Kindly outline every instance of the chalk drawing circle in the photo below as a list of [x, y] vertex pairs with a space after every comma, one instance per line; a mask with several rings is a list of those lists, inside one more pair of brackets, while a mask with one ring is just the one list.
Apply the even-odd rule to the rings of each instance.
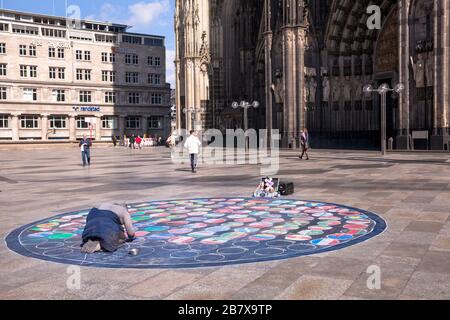
[[[203, 198], [197, 199], [150, 201], [128, 205], [138, 237], [135, 241], [126, 244], [113, 253], [104, 252], [87, 255], [81, 253], [81, 237], [86, 221], [88, 210], [62, 214], [29, 224], [13, 231], [5, 238], [8, 248], [24, 256], [53, 262], [92, 267], [111, 268], [150, 269], [191, 268], [251, 263], [292, 258], [337, 250], [366, 241], [383, 232], [387, 227], [385, 221], [376, 214], [362, 210], [341, 205], [311, 201], [287, 199], [225, 198]], [[127, 253], [131, 247], [138, 249], [140, 254], [132, 256]]]

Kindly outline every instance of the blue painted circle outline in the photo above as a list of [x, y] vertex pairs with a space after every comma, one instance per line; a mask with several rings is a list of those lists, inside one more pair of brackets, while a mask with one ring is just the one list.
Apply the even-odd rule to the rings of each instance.
[[[319, 254], [338, 250], [356, 245], [378, 236], [383, 233], [388, 229], [388, 225], [386, 221], [378, 215], [369, 211], [345, 205], [317, 200], [310, 200], [283, 198], [279, 199], [265, 199], [273, 202], [279, 200], [288, 201], [300, 201], [325, 205], [337, 206], [343, 209], [347, 209], [357, 211], [369, 217], [375, 224], [372, 231], [362, 236], [344, 243], [340, 243], [331, 247], [325, 248], [318, 248], [311, 252], [299, 252], [286, 256], [278, 256], [254, 258], [237, 262], [231, 261], [223, 261], [215, 263], [195, 263], [175, 265], [171, 264], [145, 265], [122, 265], [119, 263], [114, 264], [96, 263], [85, 261], [60, 260], [34, 253], [28, 250], [20, 244], [19, 237], [21, 233], [29, 228], [42, 223], [69, 215], [73, 215], [88, 211], [88, 209], [82, 209], [75, 211], [68, 212], [36, 221], [20, 227], [14, 230], [7, 235], [4, 240], [8, 249], [20, 255], [27, 257], [55, 263], [67, 265], [76, 265], [85, 267], [115, 269], [191, 269], [255, 263], [283, 260]], [[255, 198], [243, 197], [228, 197], [224, 198], [211, 196], [210, 197], [196, 198], [156, 200], [134, 203], [129, 203], [128, 206], [136, 206], [144, 203], [148, 203], [172, 201], [199, 201], [209, 199], [223, 199], [227, 200], [234, 199], [241, 199], [244, 201], [255, 200]]]

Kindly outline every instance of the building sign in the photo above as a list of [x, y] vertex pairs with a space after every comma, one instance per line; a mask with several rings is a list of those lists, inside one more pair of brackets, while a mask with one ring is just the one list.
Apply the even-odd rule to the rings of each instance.
[[47, 45], [49, 45], [49, 47], [56, 48], [65, 48], [70, 49], [71, 47], [70, 43], [68, 42], [51, 42]]
[[112, 50], [113, 53], [122, 54], [135, 54], [136, 52], [136, 50], [126, 48], [122, 47], [113, 47]]
[[32, 46], [40, 47], [43, 46], [42, 41], [38, 40], [32, 40], [30, 43], [31, 47]]
[[101, 108], [99, 107], [95, 107], [89, 106], [91, 107], [73, 107], [73, 111], [91, 112], [100, 112], [101, 110]]

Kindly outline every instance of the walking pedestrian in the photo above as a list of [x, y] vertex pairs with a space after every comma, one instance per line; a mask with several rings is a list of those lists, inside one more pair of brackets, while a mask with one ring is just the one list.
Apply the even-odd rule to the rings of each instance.
[[142, 149], [141, 142], [142, 144], [142, 138], [138, 135], [136, 139], [135, 139], [137, 147], [140, 149]]
[[307, 152], [309, 148], [309, 134], [307, 129], [305, 128], [304, 128], [300, 136], [300, 141], [301, 145], [302, 153], [299, 158], [303, 160], [303, 156], [306, 155], [306, 160], [309, 160], [309, 156]]
[[90, 138], [86, 138], [86, 135], [84, 134], [82, 139], [80, 140], [79, 145], [81, 152], [83, 167], [87, 166], [86, 165], [86, 164], [90, 166], [91, 159], [90, 154], [90, 148], [92, 145], [92, 141]]
[[112, 141], [115, 148], [117, 145], [117, 141], [118, 143], [117, 138], [117, 137], [113, 135], [112, 137]]
[[130, 148], [131, 149], [135, 149], [135, 142], [136, 140], [134, 134], [131, 134], [133, 135], [129, 138]]
[[190, 156], [190, 160], [192, 173], [196, 173], [197, 171], [198, 157], [199, 152], [200, 154], [201, 143], [197, 136], [197, 132], [193, 130], [190, 131], [190, 136], [188, 137], [184, 146], [187, 149]]

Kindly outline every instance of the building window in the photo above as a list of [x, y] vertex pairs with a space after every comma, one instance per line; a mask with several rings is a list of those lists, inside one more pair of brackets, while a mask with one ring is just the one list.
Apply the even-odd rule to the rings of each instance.
[[92, 92], [90, 91], [80, 91], [79, 94], [79, 101], [82, 103], [88, 103], [92, 102]]
[[154, 60], [152, 56], [149, 56], [147, 59], [147, 63], [149, 66], [153, 66], [154, 64]]
[[122, 42], [134, 44], [141, 44], [142, 42], [142, 38], [140, 37], [129, 36], [123, 35], [122, 38]]
[[0, 87], [0, 100], [6, 100], [7, 98], [7, 88], [5, 87]]
[[162, 47], [163, 45], [163, 41], [162, 39], [148, 38], [144, 38], [144, 45], [151, 46], [157, 46]]
[[84, 54], [84, 60], [86, 61], [90, 61], [91, 59], [91, 52], [89, 51], [85, 51]]
[[118, 37], [114, 36], [99, 34], [95, 34], [95, 38], [97, 42], [104, 42], [111, 43], [115, 43], [117, 42], [117, 38]]
[[135, 117], [131, 116], [126, 118], [126, 129], [140, 129], [140, 117]]
[[161, 84], [161, 75], [159, 74], [148, 74], [148, 83], [150, 84], [154, 84], [158, 85]]
[[64, 80], [65, 78], [65, 68], [63, 68], [49, 67], [49, 77], [50, 79], [54, 79], [59, 78], [57, 79]]
[[34, 58], [37, 54], [37, 50], [36, 46], [29, 46], [29, 54], [30, 56], [34, 56]]
[[37, 89], [29, 88], [24, 88], [23, 91], [23, 100], [26, 101], [37, 101]]
[[7, 74], [7, 64], [0, 64], [0, 76], [6, 76]]
[[114, 53], [110, 53], [109, 58], [109, 59], [111, 63], [115, 63], [116, 61], [116, 55]]
[[37, 66], [29, 66], [30, 76], [32, 78], [36, 78], [37, 76]]
[[102, 73], [102, 81], [107, 82], [107, 81], [114, 82], [115, 80], [115, 73], [116, 72], [112, 71], [103, 70]]
[[81, 59], [82, 61], [82, 51], [80, 50], [76, 50], [76, 60], [80, 61]]
[[65, 102], [65, 90], [56, 89], [52, 91], [52, 98], [53, 102]]
[[65, 57], [65, 49], [63, 48], [58, 48], [58, 58], [60, 59], [64, 59]]
[[102, 52], [101, 55], [102, 62], [108, 62], [108, 53], [104, 52]]
[[9, 119], [8, 115], [0, 115], [0, 128], [7, 129], [5, 128], [9, 128]]
[[135, 72], [126, 72], [126, 83], [139, 83], [139, 73]]
[[27, 46], [25, 45], [19, 45], [19, 55], [22, 56], [26, 56], [27, 54]]
[[0, 54], [6, 54], [6, 44], [4, 43], [0, 43]]
[[105, 92], [105, 103], [116, 103], [116, 93], [114, 92]]
[[66, 117], [64, 116], [50, 116], [49, 119], [49, 128], [52, 129], [63, 129], [67, 128], [67, 124]]
[[129, 104], [139, 104], [140, 102], [140, 93], [129, 93], [128, 96], [128, 100]]
[[39, 28], [35, 27], [20, 25], [13, 24], [12, 27], [12, 32], [15, 33], [23, 34], [38, 35], [39, 33]]
[[28, 70], [27, 66], [21, 65], [20, 68], [20, 76], [23, 77], [27, 77], [28, 75], [27, 70]]
[[35, 115], [28, 115], [24, 116], [21, 116], [20, 120], [22, 129], [38, 129], [39, 127], [39, 116]]
[[91, 70], [84, 70], [85, 74], [83, 75], [85, 75], [85, 79], [86, 81], [90, 81], [91, 79]]
[[0, 23], [0, 31], [5, 31], [6, 33], [9, 29], [9, 25], [5, 23]]
[[109, 116], [105, 116], [101, 118], [102, 122], [102, 129], [113, 129], [111, 130], [117, 129], [117, 118], [115, 117]]
[[138, 65], [139, 63], [139, 59], [138, 55], [134, 54], [126, 54], [125, 57], [125, 63], [127, 64], [131, 64]]
[[76, 72], [76, 80], [83, 80], [90, 81], [91, 79], [91, 70], [89, 69], [77, 69]]
[[154, 105], [161, 105], [162, 103], [162, 94], [151, 94], [151, 104]]
[[48, 37], [65, 38], [66, 36], [66, 31], [64, 30], [56, 29], [42, 28], [42, 35]]
[[85, 117], [77, 117], [76, 120], [77, 129], [85, 129], [89, 128], [89, 124], [85, 121]]
[[49, 47], [49, 58], [56, 58], [56, 52], [55, 48], [51, 47]]
[[62, 80], [66, 79], [65, 78], [65, 68], [58, 68], [58, 78]]
[[164, 118], [159, 116], [151, 116], [153, 117], [149, 117], [148, 124], [149, 129], [162, 129], [163, 127], [163, 122]]
[[56, 79], [56, 69], [58, 68], [53, 67], [49, 67], [49, 78], [52, 79]]
[[25, 77], [36, 78], [37, 76], [37, 66], [34, 66], [20, 65], [20, 75], [21, 77]]
[[159, 57], [155, 57], [154, 60], [155, 66], [161, 66], [161, 58]]

